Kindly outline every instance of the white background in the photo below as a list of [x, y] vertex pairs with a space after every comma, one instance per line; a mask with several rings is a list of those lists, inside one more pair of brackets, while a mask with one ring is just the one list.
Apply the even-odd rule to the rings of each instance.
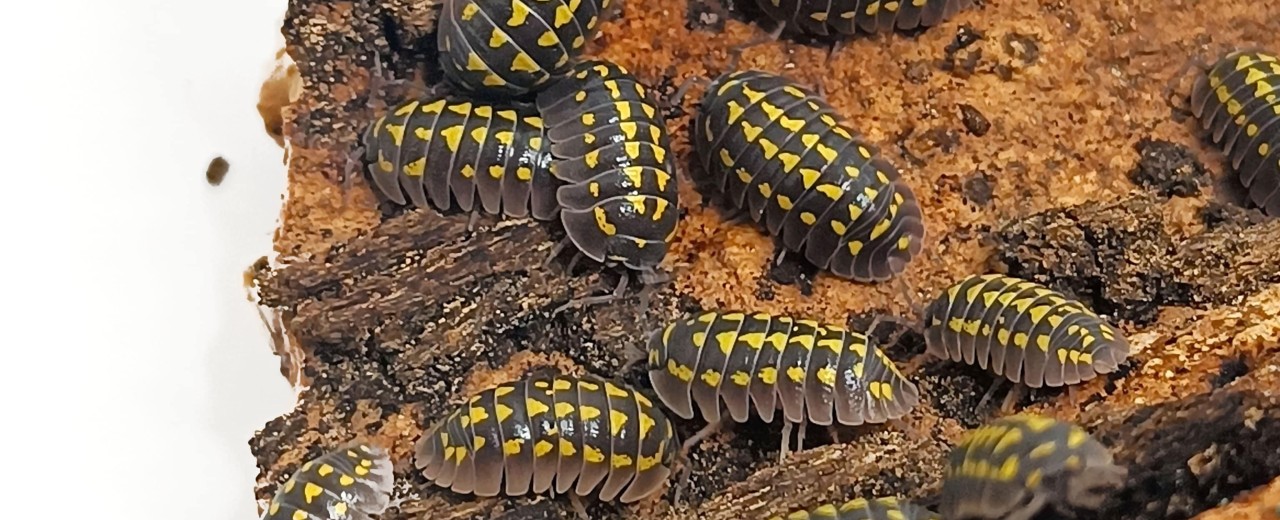
[[[0, 18], [0, 166], [5, 181], [0, 189], [1, 336], [0, 379], [0, 440], [5, 445], [0, 481], [6, 499], [0, 509], [7, 518], [255, 519], [252, 486], [256, 472], [246, 441], [262, 424], [291, 407], [292, 393], [280, 375], [267, 336], [241, 286], [241, 271], [269, 249], [284, 186], [282, 152], [264, 131], [254, 104], [279, 44], [285, 0], [158, 1], [160, 0], [7, 2]], [[205, 184], [205, 167], [216, 154], [228, 159], [232, 168], [220, 188]]]

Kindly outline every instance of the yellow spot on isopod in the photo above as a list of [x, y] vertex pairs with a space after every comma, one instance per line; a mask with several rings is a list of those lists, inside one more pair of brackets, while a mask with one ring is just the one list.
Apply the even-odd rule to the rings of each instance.
[[513, 59], [511, 66], [511, 71], [524, 72], [535, 72], [539, 70], [539, 67], [535, 61], [526, 53], [520, 50]]
[[605, 458], [601, 450], [588, 445], [584, 445], [584, 458], [586, 462], [593, 463], [600, 463], [604, 462]]
[[305, 501], [309, 504], [323, 492], [323, 488], [313, 483], [309, 482], [304, 485], [303, 493]]

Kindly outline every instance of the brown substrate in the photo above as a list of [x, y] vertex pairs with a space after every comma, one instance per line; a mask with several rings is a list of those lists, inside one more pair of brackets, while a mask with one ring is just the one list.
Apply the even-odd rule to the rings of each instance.
[[[667, 265], [676, 278], [641, 309], [636, 298], [556, 315], [551, 311], [571, 298], [613, 286], [617, 273], [586, 265], [566, 274], [567, 255], [542, 267], [560, 233], [554, 224], [487, 218], [468, 236], [465, 215], [381, 210], [361, 178], [345, 190], [335, 182], [350, 162], [358, 131], [381, 109], [415, 86], [384, 81], [437, 76], [430, 65], [432, 1], [328, 2], [293, 0], [286, 17], [284, 35], [302, 81], [301, 94], [283, 113], [283, 133], [290, 140], [289, 190], [276, 243], [277, 267], [257, 266], [261, 302], [282, 313], [294, 360], [308, 383], [295, 410], [269, 423], [249, 444], [262, 470], [256, 496], [266, 498], [304, 459], [351, 437], [370, 437], [392, 448], [406, 502], [383, 518], [556, 518], [569, 515], [568, 501], [543, 497], [472, 499], [429, 486], [411, 466], [412, 444], [423, 428], [473, 391], [548, 366], [618, 378], [648, 392], [642, 368], [618, 369], [649, 331], [683, 311], [704, 307], [748, 308], [861, 325], [870, 311], [917, 318], [913, 310], [965, 274], [1001, 270], [1049, 283], [1120, 319], [1137, 351], [1121, 372], [1076, 388], [1033, 395], [1022, 407], [1080, 422], [1100, 437], [1131, 470], [1130, 479], [1101, 518], [1188, 518], [1280, 476], [1280, 224], [1221, 204], [1218, 187], [1203, 182], [1204, 166], [1220, 178], [1222, 160], [1164, 105], [1160, 90], [1188, 56], [1248, 43], [1280, 49], [1280, 5], [1221, 0], [1179, 4], [1159, 0], [989, 1], [928, 32], [854, 39], [825, 63], [826, 49], [786, 40], [750, 48], [741, 63], [823, 85], [833, 104], [898, 166], [922, 202], [929, 231], [925, 251], [902, 276], [913, 301], [903, 298], [894, 283], [865, 286], [818, 273], [811, 284], [777, 284], [770, 272], [771, 241], [750, 224], [729, 224], [684, 181], [680, 189], [683, 218]], [[592, 516], [633, 518], [756, 517], [823, 500], [888, 493], [925, 498], [936, 490], [941, 458], [960, 435], [999, 411], [974, 408], [992, 379], [979, 370], [921, 359], [914, 377], [926, 399], [899, 428], [841, 429], [839, 445], [821, 428], [811, 428], [807, 449], [778, 464], [779, 426], [752, 421], [706, 442], [692, 454], [693, 477], [679, 508], [670, 507], [670, 495], [627, 508], [597, 503]], [[711, 1], [630, 0], [624, 18], [605, 24], [591, 52], [625, 65], [651, 85], [667, 86], [724, 72], [728, 48], [762, 33]], [[694, 89], [669, 121], [681, 165], [690, 165], [686, 126], [700, 92]], [[902, 365], [922, 352], [919, 334], [908, 334], [888, 352]], [[677, 421], [683, 437], [701, 427], [700, 421]]]

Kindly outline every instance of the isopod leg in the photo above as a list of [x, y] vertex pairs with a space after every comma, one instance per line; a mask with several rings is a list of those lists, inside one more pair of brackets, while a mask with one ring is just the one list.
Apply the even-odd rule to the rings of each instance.
[[1026, 388], [1025, 385], [1015, 383], [1006, 396], [1000, 410], [1005, 413], [1011, 412], [1014, 407], [1026, 392]]
[[[624, 359], [624, 363], [619, 370], [619, 374], [624, 374], [629, 371], [632, 366], [642, 361], [647, 361], [648, 352], [645, 346], [641, 345], [630, 344], [625, 348], [623, 353]], [[647, 338], [652, 336], [655, 332], [645, 336]], [[659, 332], [663, 329], [658, 329]]]
[[919, 301], [918, 297], [910, 289], [904, 277], [900, 276], [895, 278], [895, 284], [907, 304], [918, 319], [922, 319], [924, 315], [924, 310]]
[[566, 247], [572, 241], [568, 238], [566, 238], [559, 242], [553, 247], [551, 252], [541, 265], [544, 268], [548, 267], [551, 263]]
[[829, 70], [832, 65], [833, 57], [844, 47], [846, 39], [842, 38], [837, 38], [832, 44], [826, 58], [825, 63]]
[[629, 276], [624, 273], [612, 293], [598, 296], [591, 296], [580, 298], [570, 300], [553, 311], [553, 315], [557, 315], [570, 308], [581, 307], [586, 307], [615, 301], [621, 299], [627, 288]]
[[682, 492], [690, 477], [691, 469], [688, 456], [691, 449], [711, 435], [720, 430], [725, 421], [723, 417], [719, 420], [709, 423], [689, 438], [683, 442], [676, 460], [676, 467], [673, 471], [678, 474], [677, 482], [673, 496], [673, 504], [679, 504]]
[[[779, 458], [779, 462], [784, 461], [790, 454], [790, 443], [792, 430], [795, 425], [787, 420], [784, 424], [782, 432], [782, 443]], [[799, 430], [797, 434], [797, 445], [796, 452], [803, 451], [803, 446], [807, 424], [807, 420], [802, 420], [799, 424]]]
[[785, 247], [781, 242], [782, 241], [775, 240], [775, 248], [774, 253], [773, 266], [778, 266], [783, 262], [788, 251]]
[[340, 203], [340, 208], [344, 209], [348, 207], [354, 175], [362, 164], [362, 157], [364, 153], [363, 147], [359, 147], [343, 157], [343, 170], [339, 179], [337, 179], [341, 194]]
[[800, 452], [804, 450], [804, 443], [806, 435], [807, 429], [807, 420], [801, 422], [799, 428], [797, 436], [796, 452]]
[[667, 101], [664, 108], [669, 108], [683, 105], [684, 98], [687, 94], [689, 89], [695, 84], [700, 84], [705, 87], [709, 85], [711, 81], [707, 77], [694, 76], [684, 80], [680, 87], [678, 87], [676, 91]]
[[977, 404], [974, 410], [979, 410], [983, 408], [985, 404], [989, 401], [999, 387], [1003, 384], [1004, 380], [996, 377], [993, 381], [990, 387]]
[[578, 250], [570, 260], [566, 267], [566, 273], [571, 275], [573, 271], [576, 267], [578, 263], [582, 259], [584, 255]]
[[582, 500], [582, 497], [574, 493], [568, 493], [571, 505], [580, 520], [590, 520], [590, 516], [587, 514], [587, 510]]
[[866, 331], [866, 335], [870, 337], [874, 336], [879, 326], [883, 323], [890, 323], [899, 327], [882, 346], [891, 346], [896, 344], [907, 331], [914, 328], [913, 324], [907, 320], [894, 316], [883, 314], [876, 314]]
[[779, 460], [780, 463], [784, 461], [789, 453], [790, 438], [793, 425], [790, 421], [785, 421], [782, 430], [782, 440], [780, 449]]
[[681, 464], [685, 464], [691, 449], [711, 435], [719, 431], [726, 420], [722, 418], [718, 421], [709, 423], [689, 438], [682, 443], [678, 459]]
[[[657, 284], [664, 284], [670, 280], [670, 275], [653, 269], [648, 270], [638, 271], [639, 280], [641, 284], [641, 288], [638, 294], [639, 298], [640, 307], [644, 309], [648, 309], [654, 289]], [[624, 272], [624, 276], [628, 275]]]

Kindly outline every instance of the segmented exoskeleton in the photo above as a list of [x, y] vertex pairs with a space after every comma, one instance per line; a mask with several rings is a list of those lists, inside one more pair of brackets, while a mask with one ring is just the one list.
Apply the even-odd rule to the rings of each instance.
[[693, 418], [695, 402], [700, 414], [711, 426], [720, 423], [722, 405], [736, 423], [748, 420], [750, 402], [764, 422], [773, 422], [775, 408], [781, 407], [785, 422], [783, 445], [786, 452], [791, 424], [811, 422], [818, 425], [882, 423], [905, 416], [919, 401], [918, 389], [900, 373], [892, 361], [864, 335], [835, 325], [761, 313], [707, 312], [691, 319], [675, 321], [651, 337], [647, 347], [649, 377], [660, 399], [679, 417]]
[[972, 4], [972, 0], [755, 0], [767, 16], [800, 32], [819, 35], [839, 34], [850, 35], [857, 33], [880, 33], [896, 29], [906, 30], [937, 25]]
[[1214, 142], [1220, 145], [1242, 184], [1248, 189], [1248, 199], [1271, 216], [1280, 216], [1280, 60], [1276, 55], [1256, 50], [1243, 50], [1229, 53], [1213, 65], [1197, 80], [1190, 97], [1190, 108]]
[[600, 500], [636, 501], [659, 492], [669, 475], [676, 452], [674, 427], [659, 408], [642, 395], [626, 387], [592, 378], [533, 376], [523, 380], [482, 391], [427, 431], [416, 445], [416, 465], [434, 483], [457, 492], [486, 496], [554, 492], [586, 496], [598, 490]]
[[883, 497], [870, 500], [859, 498], [840, 504], [828, 503], [806, 510], [792, 512], [785, 517], [775, 516], [769, 520], [942, 520], [940, 516], [924, 507], [892, 497]]
[[390, 505], [390, 495], [394, 481], [393, 468], [388, 454], [381, 448], [363, 443], [351, 443], [304, 463], [279, 489], [269, 504], [262, 518], [266, 520], [328, 520], [337, 518], [355, 520], [368, 520], [371, 515], [379, 515]]
[[977, 365], [1007, 379], [1033, 388], [1072, 385], [1116, 370], [1129, 354], [1129, 345], [1119, 331], [1079, 303], [1040, 284], [1002, 275], [974, 275], [952, 286], [935, 300], [925, 311], [925, 338], [928, 352], [935, 356]]
[[362, 138], [370, 175], [380, 194], [393, 202], [404, 204], [407, 196], [418, 208], [433, 205], [445, 211], [456, 205], [464, 211], [482, 208], [486, 213], [523, 217], [529, 215], [541, 220], [554, 219], [559, 208], [554, 197], [559, 183], [550, 174], [551, 157], [546, 145], [542, 119], [531, 111], [466, 101], [435, 99], [406, 101], [370, 125]]
[[1045, 508], [1094, 510], [1101, 506], [1108, 494], [1123, 485], [1127, 470], [1114, 464], [1110, 451], [1079, 427], [1050, 418], [1032, 415], [1020, 415], [999, 419], [973, 431], [951, 452], [944, 477], [939, 511], [947, 520], [1028, 520]]
[[594, 60], [578, 64], [562, 79], [537, 96], [537, 106], [545, 122], [551, 152], [555, 159], [551, 166], [551, 174], [566, 183], [557, 193], [557, 200], [562, 209], [562, 221], [569, 237], [586, 256], [605, 263], [619, 263], [639, 272], [651, 272], [664, 259], [678, 220], [676, 173], [665, 123], [643, 85], [621, 66], [606, 61]]
[[435, 206], [445, 211], [457, 205], [461, 210], [549, 220], [559, 217], [570, 239], [586, 257], [608, 264], [618, 264], [656, 278], [655, 270], [663, 260], [678, 219], [675, 170], [663, 121], [645, 96], [644, 87], [618, 66], [591, 61], [550, 87], [546, 94], [559, 97], [539, 98], [546, 121], [529, 110], [447, 99], [405, 102], [371, 124], [362, 139], [370, 176], [379, 193], [400, 205], [409, 200], [419, 207]]
[[544, 89], [552, 80], [568, 71], [585, 46], [596, 34], [599, 22], [609, 9], [612, 0], [445, 0], [437, 35], [442, 69], [449, 80], [466, 91], [496, 99], [518, 96]]
[[694, 178], [705, 191], [711, 191], [732, 209], [745, 211], [788, 250], [802, 252], [808, 261], [839, 276], [862, 281], [882, 281], [899, 274], [920, 250], [925, 231], [918, 202], [895, 168], [878, 155], [877, 150], [844, 126], [838, 113], [819, 96], [780, 76], [754, 70], [723, 74], [708, 87], [694, 125], [692, 143], [701, 162], [701, 175]]

